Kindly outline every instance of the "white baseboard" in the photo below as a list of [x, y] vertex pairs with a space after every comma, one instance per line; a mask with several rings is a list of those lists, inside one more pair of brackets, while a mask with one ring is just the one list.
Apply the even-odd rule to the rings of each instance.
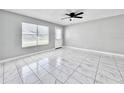
[[[61, 46], [64, 48], [77, 49], [77, 50], [86, 51], [94, 53], [98, 53], [107, 55], [111, 55], [115, 56], [124, 57], [124, 55], [122, 54], [114, 53], [106, 52], [98, 51], [90, 49], [86, 49], [80, 48], [69, 46]], [[24, 55], [11, 58], [8, 58], [4, 60], [0, 60], [0, 63], [2, 63], [15, 60], [26, 57], [34, 55], [41, 53], [51, 51], [56, 49], [54, 48], [50, 49], [37, 52]]]
[[89, 49], [80, 48], [69, 46], [63, 46], [66, 48], [76, 49], [79, 50], [86, 51], [90, 52], [103, 54], [108, 55], [115, 56], [124, 57], [124, 55], [122, 54], [114, 53], [108, 52], [104, 52], [95, 50]]
[[4, 59], [6, 60], [0, 60], [0, 63], [2, 63], [15, 60], [26, 57], [34, 55], [41, 53], [50, 51], [55, 50], [55, 48], [51, 48], [53, 49], [44, 50], [37, 52], [24, 55], [15, 57]]

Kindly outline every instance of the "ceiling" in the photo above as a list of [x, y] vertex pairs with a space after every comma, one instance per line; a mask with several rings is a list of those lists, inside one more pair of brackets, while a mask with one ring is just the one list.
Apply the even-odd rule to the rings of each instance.
[[[119, 14], [124, 14], [124, 9], [5, 9], [8, 11], [24, 15], [29, 16], [31, 17], [40, 19], [54, 23], [62, 25], [69, 25], [77, 23], [84, 22], [97, 19], [108, 17], [112, 16], [121, 15]], [[69, 19], [62, 20], [61, 18], [67, 17], [65, 15], [65, 13], [76, 12], [74, 11], [78, 12], [82, 11], [84, 12], [83, 17], [83, 19], [74, 19], [71, 21], [69, 21]]]

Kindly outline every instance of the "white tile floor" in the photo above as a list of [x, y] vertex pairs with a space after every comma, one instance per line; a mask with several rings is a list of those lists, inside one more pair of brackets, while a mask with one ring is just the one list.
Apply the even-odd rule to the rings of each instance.
[[52, 51], [51, 51], [39, 54], [21, 59], [15, 60], [10, 62], [2, 63], [0, 65], [0, 83], [3, 84], [123, 84], [124, 82], [124, 58], [120, 57], [104, 55], [95, 53], [91, 53], [77, 50], [63, 48]]

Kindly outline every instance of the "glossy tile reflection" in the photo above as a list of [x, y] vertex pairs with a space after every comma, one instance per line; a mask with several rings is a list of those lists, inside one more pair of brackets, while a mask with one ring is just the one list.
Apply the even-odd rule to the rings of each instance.
[[66, 48], [62, 48], [56, 50], [42, 53], [21, 59], [15, 60], [10, 62], [2, 63], [0, 65], [0, 84], [123, 84], [124, 82], [124, 58], [122, 57], [113, 56], [109, 55], [110, 56], [96, 53], [85, 52], [83, 51]]

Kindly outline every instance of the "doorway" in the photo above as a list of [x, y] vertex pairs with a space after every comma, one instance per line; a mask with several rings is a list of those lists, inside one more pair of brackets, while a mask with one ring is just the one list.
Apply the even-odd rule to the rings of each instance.
[[62, 28], [60, 27], [55, 27], [55, 47], [56, 49], [61, 48], [62, 48], [63, 42], [62, 32]]

